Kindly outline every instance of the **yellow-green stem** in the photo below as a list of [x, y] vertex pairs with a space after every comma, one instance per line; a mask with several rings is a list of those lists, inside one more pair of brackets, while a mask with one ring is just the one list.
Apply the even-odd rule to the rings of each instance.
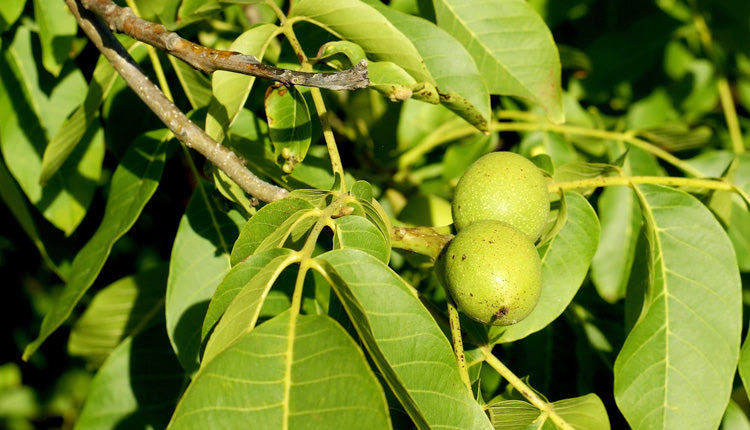
[[282, 24], [282, 26], [286, 19], [286, 16], [276, 3], [275, 1], [271, 0], [266, 0], [265, 2], [267, 6], [269, 6], [279, 19]]
[[310, 263], [311, 259], [307, 256], [303, 256], [300, 263], [299, 269], [294, 288], [291, 301], [291, 311], [294, 316], [300, 313], [304, 286], [304, 281], [307, 272], [310, 267]]
[[[666, 151], [649, 142], [637, 137], [634, 132], [618, 132], [567, 125], [552, 124], [525, 112], [503, 111], [496, 116], [505, 119], [512, 119], [512, 122], [504, 122], [492, 121], [490, 131], [548, 131], [607, 140], [623, 141], [641, 149], [669, 163], [690, 175], [697, 177], [705, 176], [700, 171]], [[400, 161], [400, 175], [405, 176], [406, 168], [419, 160], [425, 154], [437, 147], [450, 141], [480, 133], [475, 128], [467, 125], [462, 127], [452, 129], [431, 139], [426, 139], [418, 145], [403, 154]]]
[[670, 186], [677, 186], [709, 189], [734, 192], [735, 188], [731, 183], [718, 180], [676, 177], [638, 176], [612, 176], [610, 177], [602, 177], [562, 182], [551, 182], [548, 186], [550, 192], [556, 192], [562, 190], [567, 190], [593, 188], [608, 186], [629, 186], [633, 184], [654, 184]]
[[565, 430], [576, 430], [560, 416], [555, 411], [553, 405], [543, 400], [519, 378], [498, 359], [492, 353], [490, 347], [484, 346], [480, 348], [484, 356], [485, 362], [493, 368], [533, 405], [542, 412], [547, 414], [552, 422], [560, 429]]
[[728, 82], [726, 77], [721, 76], [718, 81], [718, 86], [721, 103], [728, 129], [733, 151], [736, 154], [740, 154], [744, 153], [745, 149], [742, 135], [734, 102]]
[[448, 313], [455, 357], [457, 361], [459, 372], [462, 380], [470, 393], [472, 392], [471, 383], [468, 372], [463, 345], [462, 336], [458, 311], [451, 297], [448, 294], [447, 301]]
[[346, 192], [346, 187], [343, 166], [341, 161], [332, 129], [329, 122], [328, 115], [320, 89], [316, 88], [309, 88], [320, 120], [324, 138], [326, 144], [334, 175], [340, 176], [340, 184], [339, 191]]
[[[340, 184], [339, 191], [346, 192], [346, 187], [343, 167], [338, 150], [333, 132], [329, 121], [326, 107], [320, 89], [311, 87], [310, 91], [321, 125], [329, 156], [331, 163], [334, 176], [338, 175], [340, 179]], [[293, 22], [289, 21], [284, 21], [282, 27], [282, 31], [295, 52], [302, 66], [302, 71], [312, 71], [312, 66], [307, 57], [293, 30]]]
[[624, 141], [645, 151], [671, 164], [686, 173], [698, 177], [704, 176], [702, 172], [664, 150], [644, 140], [637, 138], [633, 132], [615, 132], [606, 130], [592, 129], [581, 127], [540, 122], [533, 123], [511, 122], [492, 122], [490, 131], [550, 131], [609, 140]]
[[416, 162], [424, 155], [433, 149], [448, 142], [473, 135], [480, 132], [472, 126], [464, 126], [456, 128], [454, 121], [450, 121], [441, 125], [425, 139], [416, 146], [403, 153], [399, 159], [399, 171], [406, 172], [408, 168]]

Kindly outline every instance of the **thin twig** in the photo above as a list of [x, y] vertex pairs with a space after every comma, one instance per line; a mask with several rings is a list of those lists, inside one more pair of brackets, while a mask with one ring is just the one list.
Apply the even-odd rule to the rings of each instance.
[[156, 85], [151, 82], [114, 36], [95, 15], [87, 12], [80, 3], [81, 0], [65, 0], [80, 26], [87, 35], [129, 86], [174, 134], [185, 145], [199, 152], [218, 168], [223, 171], [244, 190], [260, 200], [268, 202], [279, 200], [287, 195], [287, 191], [260, 179], [247, 169], [244, 164], [232, 151], [213, 140], [170, 101], [166, 98]]
[[733, 151], [736, 154], [741, 154], [745, 152], [745, 149], [742, 134], [738, 119], [737, 113], [727, 78], [723, 76], [718, 79], [718, 87], [722, 109], [723, 110], [729, 133]]
[[261, 63], [255, 56], [232, 51], [217, 50], [193, 43], [166, 29], [163, 25], [150, 22], [137, 17], [130, 8], [118, 6], [109, 0], [80, 0], [84, 7], [95, 13], [104, 20], [111, 30], [123, 33], [146, 44], [156, 47], [180, 59], [196, 69], [209, 73], [219, 70], [229, 71], [273, 80], [289, 85], [300, 85], [335, 90], [350, 90], [367, 87], [369, 83], [366, 59], [350, 69], [332, 73], [320, 73], [302, 72], [279, 68]]
[[550, 419], [559, 429], [568, 430], [576, 430], [568, 423], [555, 411], [554, 406], [541, 398], [529, 387], [498, 359], [492, 353], [490, 347], [484, 346], [480, 348], [484, 356], [485, 362], [498, 372], [504, 378], [521, 394], [533, 405], [542, 412], [547, 413]]

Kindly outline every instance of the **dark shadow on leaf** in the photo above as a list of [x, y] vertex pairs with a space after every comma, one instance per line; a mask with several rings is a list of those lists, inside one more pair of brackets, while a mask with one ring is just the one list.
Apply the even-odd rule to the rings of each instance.
[[120, 430], [143, 428], [165, 428], [170, 418], [185, 385], [186, 377], [171, 348], [163, 324], [157, 324], [133, 338], [130, 356], [130, 383], [132, 392], [138, 404], [136, 410], [118, 422], [114, 428]]
[[178, 322], [173, 335], [175, 342], [178, 346], [177, 354], [186, 371], [190, 373], [197, 371], [199, 367], [197, 360], [198, 357], [194, 355], [199, 350], [199, 346], [203, 321], [210, 301], [206, 300], [193, 305], [184, 312]]

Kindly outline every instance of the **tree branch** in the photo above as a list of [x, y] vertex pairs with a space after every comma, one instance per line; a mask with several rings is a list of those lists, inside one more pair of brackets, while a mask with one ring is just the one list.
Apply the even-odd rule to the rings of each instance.
[[158, 48], [180, 59], [196, 69], [209, 73], [219, 70], [229, 71], [273, 80], [289, 85], [300, 85], [335, 90], [350, 90], [367, 87], [369, 83], [367, 65], [367, 61], [363, 60], [352, 68], [340, 72], [330, 73], [314, 73], [294, 71], [263, 64], [254, 56], [231, 51], [216, 50], [199, 45], [182, 38], [176, 33], [168, 31], [163, 25], [150, 22], [137, 17], [130, 8], [119, 7], [110, 0], [82, 0], [81, 2], [85, 8], [95, 13], [106, 22], [111, 30], [124, 33], [133, 38]]
[[186, 146], [199, 152], [218, 168], [224, 172], [244, 190], [260, 200], [268, 202], [278, 200], [286, 196], [288, 192], [284, 189], [263, 181], [247, 169], [245, 165], [232, 151], [213, 140], [199, 127], [187, 118], [161, 91], [139, 68], [135, 62], [115, 37], [97, 17], [84, 9], [79, 0], [65, 0], [81, 28], [129, 86], [174, 134]]

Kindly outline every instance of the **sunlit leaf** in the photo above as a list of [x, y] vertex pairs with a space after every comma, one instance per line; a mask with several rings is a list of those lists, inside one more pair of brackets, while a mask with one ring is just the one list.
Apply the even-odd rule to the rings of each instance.
[[55, 76], [59, 75], [63, 63], [68, 59], [74, 38], [77, 32], [77, 24], [71, 12], [63, 2], [39, 0], [34, 0], [34, 15], [39, 26], [39, 34], [41, 43], [43, 64], [46, 70]]
[[324, 28], [342, 39], [351, 41], [362, 47], [370, 59], [377, 61], [390, 61], [400, 66], [419, 82], [426, 82], [434, 86], [435, 82], [422, 61], [420, 54], [409, 39], [373, 7], [358, 0], [341, 0], [334, 2], [321, 2], [314, 0], [295, 1], [289, 13], [289, 19], [310, 21]]
[[237, 295], [257, 274], [278, 257], [287, 255], [293, 251], [283, 248], [274, 248], [258, 254], [250, 256], [233, 267], [227, 274], [217, 288], [215, 293], [210, 303], [203, 324], [201, 339], [205, 339], [231, 303]]
[[55, 177], [51, 178], [43, 188], [39, 183], [41, 168], [41, 156], [47, 143], [48, 134], [55, 133], [68, 115], [84, 100], [86, 84], [82, 73], [76, 70], [59, 79], [49, 95], [40, 87], [39, 77], [34, 59], [30, 31], [26, 28], [20, 27], [10, 48], [3, 52], [3, 59], [0, 63], [0, 111], [5, 112], [0, 119], [0, 146], [8, 168], [28, 198], [47, 220], [68, 235], [74, 231], [85, 215], [100, 177], [104, 150], [103, 134], [100, 127], [93, 125], [89, 127], [83, 141]]
[[[251, 257], [234, 267], [217, 289], [219, 303], [225, 300], [225, 296], [234, 294], [234, 298], [227, 305], [223, 314], [208, 340], [202, 360], [202, 367], [234, 342], [254, 328], [264, 301], [274, 283], [283, 270], [292, 263], [300, 259], [293, 251], [286, 249], [270, 249]], [[207, 317], [214, 318], [214, 313], [208, 313]], [[209, 306], [209, 311], [218, 312], [222, 309], [212, 310]]]
[[480, 130], [485, 132], [489, 131], [490, 109], [489, 93], [481, 74], [470, 54], [456, 39], [431, 22], [421, 18], [399, 12], [374, 1], [371, 4], [405, 35], [410, 39], [421, 56], [427, 68], [435, 81], [437, 90], [440, 96], [440, 102]]
[[[226, 131], [240, 112], [247, 98], [256, 78], [252, 76], [223, 71], [215, 71], [212, 76], [212, 98], [209, 105], [205, 128], [208, 135], [219, 142], [223, 141]], [[277, 26], [270, 24], [261, 24], [248, 30], [237, 38], [230, 46], [229, 50], [255, 56], [261, 60], [271, 40], [279, 30]]]
[[698, 200], [683, 192], [655, 185], [638, 185], [636, 189], [641, 206], [649, 245], [646, 288], [641, 315], [630, 332], [615, 362], [614, 392], [618, 407], [634, 428], [673, 428], [712, 429], [718, 426], [729, 398], [738, 358], [741, 328], [741, 290], [739, 276], [731, 243], [718, 222]]
[[[552, 402], [553, 410], [568, 424], [576, 429], [599, 430], [609, 430], [610, 426], [605, 407], [600, 398], [594, 394], [589, 394], [584, 396]], [[560, 428], [550, 419], [548, 415], [540, 416], [540, 410], [525, 401], [515, 400], [506, 400], [489, 406], [489, 410], [493, 425], [496, 430], [525, 430], [531, 428]]]
[[316, 258], [325, 274], [331, 280], [332, 285], [371, 357], [406, 411], [418, 428], [443, 427], [481, 429], [492, 428], [487, 417], [462, 383], [450, 345], [435, 321], [406, 283], [381, 261], [366, 253], [355, 249], [341, 249], [328, 252]]
[[335, 228], [333, 242], [333, 249], [337, 249], [352, 248], [361, 250], [377, 258], [385, 263], [388, 263], [389, 251], [386, 241], [379, 229], [371, 222], [365, 218], [360, 216], [345, 216], [334, 220]]
[[312, 209], [313, 205], [302, 199], [290, 197], [269, 204], [260, 209], [243, 227], [231, 251], [231, 262], [233, 266], [255, 253], [257, 249], [271, 233], [277, 231], [282, 224], [293, 215], [302, 211]]
[[146, 328], [158, 316], [163, 315], [164, 296], [166, 289], [168, 268], [164, 265], [118, 280], [98, 292], [83, 314], [75, 323], [71, 331], [68, 343], [68, 352], [72, 355], [85, 357], [89, 363], [100, 365], [122, 340]]
[[0, 3], [0, 32], [4, 31], [13, 24], [20, 16], [23, 10], [26, 0], [7, 0]]
[[[84, 136], [91, 123], [98, 117], [101, 104], [114, 84], [117, 74], [107, 60], [103, 56], [98, 62], [94, 72], [84, 101], [71, 116], [67, 118], [52, 138], [44, 151], [39, 182], [44, 185], [59, 169]], [[125, 46], [135, 46], [133, 39], [126, 42]]]
[[473, 58], [491, 93], [518, 96], [540, 105], [554, 122], [561, 122], [565, 119], [562, 107], [559, 56], [550, 31], [538, 14], [524, 0], [435, 0], [434, 3], [438, 26], [449, 33], [464, 45]]
[[174, 429], [242, 428], [253, 422], [267, 428], [296, 428], [327, 429], [365, 428], [380, 429], [390, 428], [389, 415], [383, 392], [358, 347], [342, 328], [327, 316], [293, 315], [288, 311], [261, 325], [222, 352], [200, 371], [180, 401], [168, 428]]

